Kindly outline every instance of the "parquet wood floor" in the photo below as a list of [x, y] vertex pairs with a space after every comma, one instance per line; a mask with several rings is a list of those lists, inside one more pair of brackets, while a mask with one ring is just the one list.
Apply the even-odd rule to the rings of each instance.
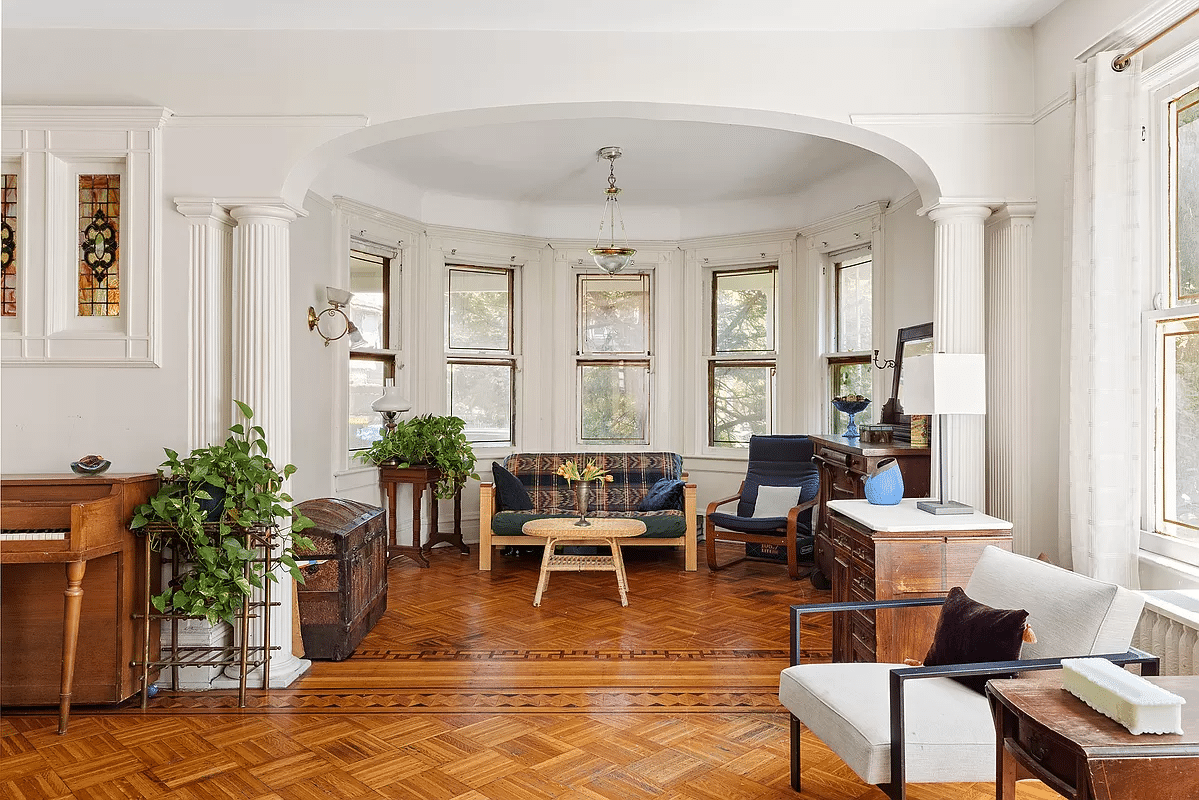
[[[303, 800], [322, 798], [428, 798], [432, 800], [586, 800], [804, 798], [819, 800], [882, 799], [884, 794], [864, 784], [814, 737], [805, 738], [803, 794], [789, 790], [787, 716], [777, 701], [778, 674], [787, 664], [787, 608], [790, 603], [828, 601], [828, 593], [787, 579], [783, 565], [747, 561], [720, 573], [685, 573], [680, 554], [635, 548], [626, 551], [631, 605], [621, 608], [614, 578], [606, 573], [555, 573], [540, 608], [531, 607], [539, 566], [536, 556], [497, 557], [490, 573], [477, 572], [477, 558], [439, 547], [428, 570], [402, 559], [391, 566], [388, 612], [348, 661], [318, 663], [288, 690], [251, 691], [249, 708], [237, 709], [235, 692], [160, 693], [143, 713], [135, 701], [118, 708], [75, 707], [66, 736], [57, 736], [55, 709], [6, 709], [0, 724], [0, 797], [25, 800], [117, 798]], [[990, 783], [911, 786], [911, 800], [981, 800], [995, 796]], [[830, 621], [817, 618], [805, 632], [805, 659], [829, 658]], [[1058, 796], [1035, 781], [1019, 784], [1019, 800], [1049, 800]]]

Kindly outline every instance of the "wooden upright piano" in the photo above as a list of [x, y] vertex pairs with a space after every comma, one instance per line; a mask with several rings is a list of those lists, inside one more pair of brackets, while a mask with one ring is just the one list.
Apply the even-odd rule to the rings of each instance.
[[107, 474], [96, 476], [65, 474], [13, 474], [0, 477], [0, 662], [0, 705], [59, 705], [59, 733], [65, 733], [71, 703], [119, 703], [140, 689], [140, 670], [130, 665], [138, 656], [133, 614], [142, 608], [142, 568], [135, 535], [127, 529], [135, 508], [156, 493], [159, 483], [156, 474]]

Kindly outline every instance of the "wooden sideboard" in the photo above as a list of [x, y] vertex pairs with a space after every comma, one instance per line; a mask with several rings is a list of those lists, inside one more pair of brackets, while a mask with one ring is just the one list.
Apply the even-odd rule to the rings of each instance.
[[819, 435], [811, 435], [814, 448], [813, 458], [820, 471], [820, 496], [815, 535], [815, 562], [827, 585], [833, 570], [833, 555], [827, 503], [834, 500], [864, 499], [864, 479], [883, 458], [895, 458], [899, 464], [904, 484], [904, 497], [928, 497], [930, 485], [930, 450], [926, 447], [916, 447], [902, 443], [873, 444], [861, 443], [859, 439]]
[[[983, 549], [990, 544], [1011, 551], [1012, 523], [978, 512], [960, 515], [934, 515], [915, 508], [916, 499], [906, 499], [897, 505], [871, 505], [867, 500], [833, 500], [829, 505], [833, 566], [831, 576], [834, 602], [904, 599], [945, 596], [953, 586], [965, 586]], [[833, 614], [832, 660], [901, 663], [906, 658], [923, 660], [932, 639], [940, 606]]]

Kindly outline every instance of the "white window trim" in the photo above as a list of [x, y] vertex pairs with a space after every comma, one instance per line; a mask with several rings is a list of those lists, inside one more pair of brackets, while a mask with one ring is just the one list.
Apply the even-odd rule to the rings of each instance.
[[[1171, 258], [1169, 228], [1170, 223], [1169, 176], [1169, 140], [1172, 134], [1167, 123], [1169, 102], [1199, 81], [1199, 43], [1194, 43], [1163, 59], [1142, 74], [1147, 102], [1145, 113], [1149, 135], [1149, 240], [1150, 256], [1147, 260], [1153, 267], [1145, 278], [1149, 289], [1146, 296], [1155, 298], [1155, 305], [1163, 304], [1170, 288], [1169, 273]], [[1164, 559], [1185, 565], [1184, 569], [1199, 569], [1199, 543], [1157, 533], [1154, 529], [1156, 522], [1156, 389], [1157, 363], [1156, 326], [1161, 320], [1191, 315], [1187, 308], [1147, 310], [1142, 316], [1142, 350], [1144, 369], [1142, 384], [1142, 436], [1143, 459], [1140, 551], [1143, 556], [1159, 562]]]
[[[645, 353], [583, 353], [581, 349], [582, 342], [581, 321], [581, 280], [582, 276], [609, 277], [602, 271], [585, 263], [572, 266], [571, 273], [574, 289], [573, 305], [575, 334], [574, 354], [572, 359], [573, 381], [573, 446], [583, 452], [609, 450], [615, 447], [630, 449], [650, 450], [654, 441], [657, 379], [656, 365], [657, 297], [655, 272], [652, 267], [638, 266], [617, 276], [645, 275], [648, 279], [648, 301], [645, 308], [650, 318]], [[584, 441], [582, 433], [582, 362], [598, 362], [644, 364], [646, 369], [646, 411], [644, 440], [640, 442], [599, 443]]]

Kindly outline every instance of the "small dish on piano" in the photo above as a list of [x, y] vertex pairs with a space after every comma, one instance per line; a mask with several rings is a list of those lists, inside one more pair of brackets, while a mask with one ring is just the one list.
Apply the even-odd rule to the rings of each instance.
[[75, 473], [82, 475], [98, 475], [103, 473], [111, 466], [111, 462], [98, 455], [87, 455], [70, 464], [71, 468]]

